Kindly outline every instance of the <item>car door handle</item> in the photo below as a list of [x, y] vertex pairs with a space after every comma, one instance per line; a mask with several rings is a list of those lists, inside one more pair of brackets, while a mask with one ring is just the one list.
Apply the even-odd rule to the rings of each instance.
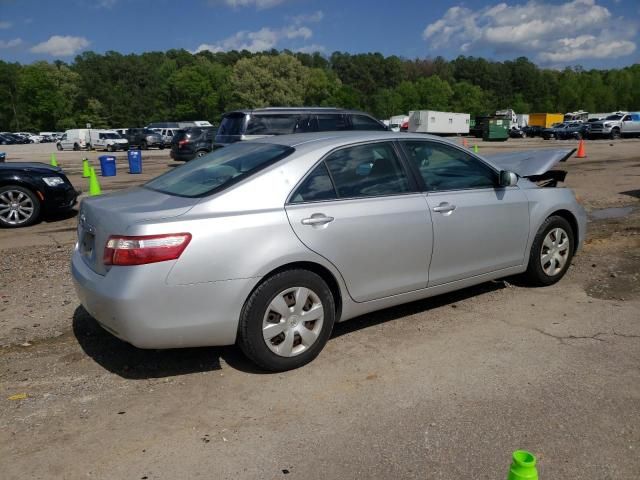
[[302, 219], [301, 223], [304, 225], [309, 225], [314, 226], [327, 224], [333, 221], [335, 217], [327, 216], [323, 215], [325, 214], [313, 214], [311, 217]]
[[443, 202], [437, 206], [433, 208], [434, 213], [435, 212], [444, 213], [449, 213], [455, 210], [457, 206], [447, 203], [448, 202]]

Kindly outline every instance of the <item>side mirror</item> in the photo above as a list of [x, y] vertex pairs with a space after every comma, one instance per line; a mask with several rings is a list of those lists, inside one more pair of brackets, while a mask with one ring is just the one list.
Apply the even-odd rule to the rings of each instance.
[[518, 179], [517, 175], [511, 171], [501, 170], [499, 176], [499, 183], [501, 187], [506, 187], [513, 186], [517, 185]]

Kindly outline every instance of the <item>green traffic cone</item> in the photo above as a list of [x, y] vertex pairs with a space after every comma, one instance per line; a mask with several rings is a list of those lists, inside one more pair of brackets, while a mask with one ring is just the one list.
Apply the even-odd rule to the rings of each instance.
[[534, 455], [524, 450], [517, 450], [513, 452], [513, 460], [508, 475], [507, 480], [538, 480], [538, 474], [535, 466], [536, 464], [536, 459]]
[[58, 164], [56, 158], [55, 153], [52, 153], [50, 159], [50, 165], [56, 167], [58, 167]]
[[83, 159], [83, 178], [89, 178], [90, 176], [91, 175], [89, 162], [87, 158]]
[[474, 153], [478, 153], [479, 152], [479, 148], [477, 144], [475, 144], [473, 148]]
[[89, 187], [89, 194], [90, 196], [94, 196], [101, 195], [101, 188], [94, 168], [90, 166]]

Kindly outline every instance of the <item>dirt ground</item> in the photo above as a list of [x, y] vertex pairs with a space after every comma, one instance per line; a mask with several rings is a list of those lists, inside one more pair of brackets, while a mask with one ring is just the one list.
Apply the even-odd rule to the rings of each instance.
[[[512, 450], [524, 447], [538, 456], [540, 479], [640, 479], [640, 140], [587, 141], [587, 159], [571, 159], [561, 166], [568, 171], [567, 182], [591, 215], [587, 242], [564, 279], [555, 286], [530, 290], [511, 278], [371, 314], [337, 325], [332, 338], [318, 359], [304, 368], [283, 374], [266, 374], [253, 368], [235, 347], [155, 351], [138, 350], [103, 332], [77, 302], [68, 270], [75, 234], [76, 216], [54, 217], [26, 229], [0, 230], [0, 450], [4, 478], [174, 479], [179, 478], [368, 478], [491, 479], [506, 478]], [[126, 154], [118, 153], [118, 176], [100, 179], [105, 192], [136, 185], [176, 165], [164, 150], [143, 152], [144, 174], [126, 174]], [[576, 146], [574, 142], [527, 139], [495, 144], [479, 143], [481, 153]], [[57, 159], [76, 187], [87, 191], [87, 182], [81, 178], [81, 158], [87, 155], [97, 166], [97, 152], [60, 152]], [[48, 161], [53, 145], [5, 146], [8, 161]]]

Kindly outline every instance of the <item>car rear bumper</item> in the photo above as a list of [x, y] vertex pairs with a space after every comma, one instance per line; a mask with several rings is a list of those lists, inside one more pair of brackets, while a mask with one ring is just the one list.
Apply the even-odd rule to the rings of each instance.
[[170, 155], [173, 160], [180, 161], [188, 161], [194, 159], [196, 156], [196, 152], [186, 151], [181, 151], [172, 149]]
[[104, 277], [90, 269], [76, 248], [73, 254], [71, 267], [75, 288], [80, 301], [88, 312], [103, 328], [119, 338], [139, 348], [172, 348], [229, 345], [235, 343], [240, 313], [245, 300], [259, 279], [242, 279], [184, 285], [168, 285], [165, 280], [175, 262], [162, 262], [148, 265], [129, 267], [113, 267]]

